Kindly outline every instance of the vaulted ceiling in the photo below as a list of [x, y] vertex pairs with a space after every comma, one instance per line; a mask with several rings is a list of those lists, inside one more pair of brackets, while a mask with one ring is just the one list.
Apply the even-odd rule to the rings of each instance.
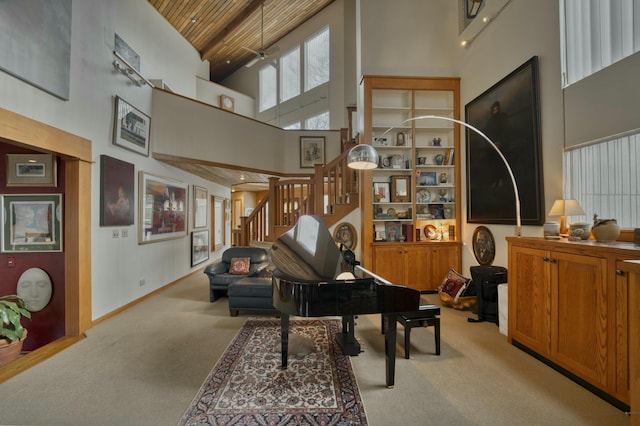
[[335, 0], [149, 0], [150, 4], [200, 53], [202, 59], [210, 61], [210, 79], [215, 82], [220, 82], [228, 76], [254, 59], [264, 50], [269, 51], [278, 41], [333, 2]]

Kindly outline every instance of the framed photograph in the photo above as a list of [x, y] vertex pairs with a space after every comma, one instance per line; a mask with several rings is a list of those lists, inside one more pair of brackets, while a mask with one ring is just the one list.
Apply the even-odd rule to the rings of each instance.
[[114, 158], [105, 155], [101, 155], [100, 160], [100, 178], [101, 182], [100, 209], [100, 226], [129, 226], [134, 224], [134, 202], [133, 204], [135, 185], [135, 173], [133, 164]]
[[495, 257], [495, 240], [490, 230], [484, 226], [479, 226], [473, 231], [472, 244], [474, 255], [480, 265], [484, 266], [491, 265]]
[[[534, 56], [471, 102], [465, 108], [467, 122], [481, 131], [498, 147], [512, 170], [518, 186], [521, 208], [522, 225], [543, 225], [545, 218], [541, 155], [538, 70], [538, 58]], [[466, 139], [467, 159], [467, 220], [471, 223], [516, 224], [515, 197], [512, 182], [507, 169], [497, 152], [480, 135], [467, 129]]]
[[7, 187], [30, 186], [42, 186], [53, 187], [57, 185], [57, 180], [56, 157], [51, 154], [7, 154]]
[[208, 193], [206, 189], [198, 186], [193, 185], [193, 208], [194, 212], [193, 217], [193, 228], [201, 228], [206, 227], [207, 223], [207, 213]]
[[209, 259], [209, 230], [202, 230], [198, 231], [191, 231], [191, 267], [195, 266]]
[[138, 240], [140, 244], [182, 237], [187, 236], [188, 198], [188, 186], [180, 182], [152, 175], [141, 171], [139, 175], [139, 213]]
[[432, 186], [437, 185], [437, 183], [436, 172], [420, 172], [420, 174], [417, 179], [417, 185], [420, 186]]
[[146, 115], [134, 107], [118, 96], [115, 96], [115, 103], [114, 126], [114, 144], [129, 150], [145, 156], [149, 155], [150, 117]]
[[401, 223], [397, 221], [386, 221], [385, 224], [385, 241], [404, 241], [404, 237], [402, 234], [402, 230]]
[[2, 195], [2, 222], [3, 226], [2, 239], [2, 252], [62, 252], [63, 223], [62, 194], [29, 194], [27, 195]]
[[325, 137], [300, 137], [300, 168], [313, 168], [315, 164], [325, 164]]
[[344, 222], [337, 225], [334, 230], [333, 235], [334, 240], [338, 243], [340, 243], [352, 250], [356, 249], [357, 243], [357, 233], [355, 227], [351, 224], [347, 222]]
[[373, 190], [374, 202], [381, 203], [391, 202], [390, 191], [390, 182], [373, 182]]
[[410, 176], [406, 175], [401, 176], [390, 176], [391, 184], [391, 202], [407, 202], [411, 201], [410, 191], [411, 187]]
[[[212, 200], [211, 225], [213, 232], [211, 244], [214, 250], [218, 250], [222, 248], [225, 242], [225, 232], [227, 225], [224, 205], [225, 203], [225, 199], [217, 196], [212, 196]], [[245, 216], [247, 216], [251, 213], [246, 213]]]

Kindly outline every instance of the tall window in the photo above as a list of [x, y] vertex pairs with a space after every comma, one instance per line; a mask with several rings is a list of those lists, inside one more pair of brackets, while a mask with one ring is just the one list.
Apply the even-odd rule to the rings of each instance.
[[300, 48], [296, 47], [295, 49], [280, 57], [280, 74], [281, 102], [285, 101], [299, 95], [301, 88], [301, 75], [300, 71], [301, 67], [300, 58]]
[[275, 106], [277, 102], [277, 81], [276, 68], [271, 65], [268, 65], [259, 70], [259, 111], [263, 111]]
[[601, 143], [576, 148], [565, 152], [564, 156], [565, 188], [565, 198], [575, 198], [587, 214], [587, 220], [591, 221], [593, 213], [597, 213], [600, 219], [615, 218], [622, 228], [635, 228], [640, 227], [640, 173], [637, 166], [640, 161], [640, 133], [624, 135]]
[[568, 86], [640, 50], [640, 0], [560, 0], [560, 15], [563, 87]]
[[329, 81], [330, 73], [330, 57], [329, 34], [329, 29], [327, 28], [311, 38], [305, 41], [305, 91], [310, 90], [320, 85]]
[[316, 130], [330, 130], [330, 116], [328, 111], [327, 111], [320, 114], [310, 117], [305, 120], [305, 129]]

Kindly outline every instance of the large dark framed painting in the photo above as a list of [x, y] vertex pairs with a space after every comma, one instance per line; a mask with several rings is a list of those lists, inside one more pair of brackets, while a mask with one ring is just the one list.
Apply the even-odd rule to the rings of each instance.
[[[544, 203], [539, 110], [538, 57], [534, 56], [471, 102], [465, 106], [466, 121], [487, 135], [497, 146], [511, 167], [517, 184], [521, 207], [521, 220], [523, 225], [542, 225], [544, 221]], [[512, 182], [507, 169], [497, 152], [477, 133], [467, 129], [466, 139], [467, 159], [467, 222], [472, 223], [505, 224], [516, 224], [515, 196]]]
[[101, 155], [101, 167], [100, 171], [101, 185], [101, 201], [100, 226], [129, 226], [134, 224], [134, 203], [135, 177], [134, 165], [130, 163], [114, 158], [105, 155]]

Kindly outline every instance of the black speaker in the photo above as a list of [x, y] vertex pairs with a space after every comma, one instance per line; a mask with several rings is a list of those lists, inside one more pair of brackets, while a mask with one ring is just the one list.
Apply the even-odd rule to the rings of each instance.
[[472, 278], [477, 294], [477, 309], [478, 321], [487, 321], [499, 324], [498, 305], [498, 284], [507, 283], [507, 269], [499, 266], [475, 266], [470, 268]]

